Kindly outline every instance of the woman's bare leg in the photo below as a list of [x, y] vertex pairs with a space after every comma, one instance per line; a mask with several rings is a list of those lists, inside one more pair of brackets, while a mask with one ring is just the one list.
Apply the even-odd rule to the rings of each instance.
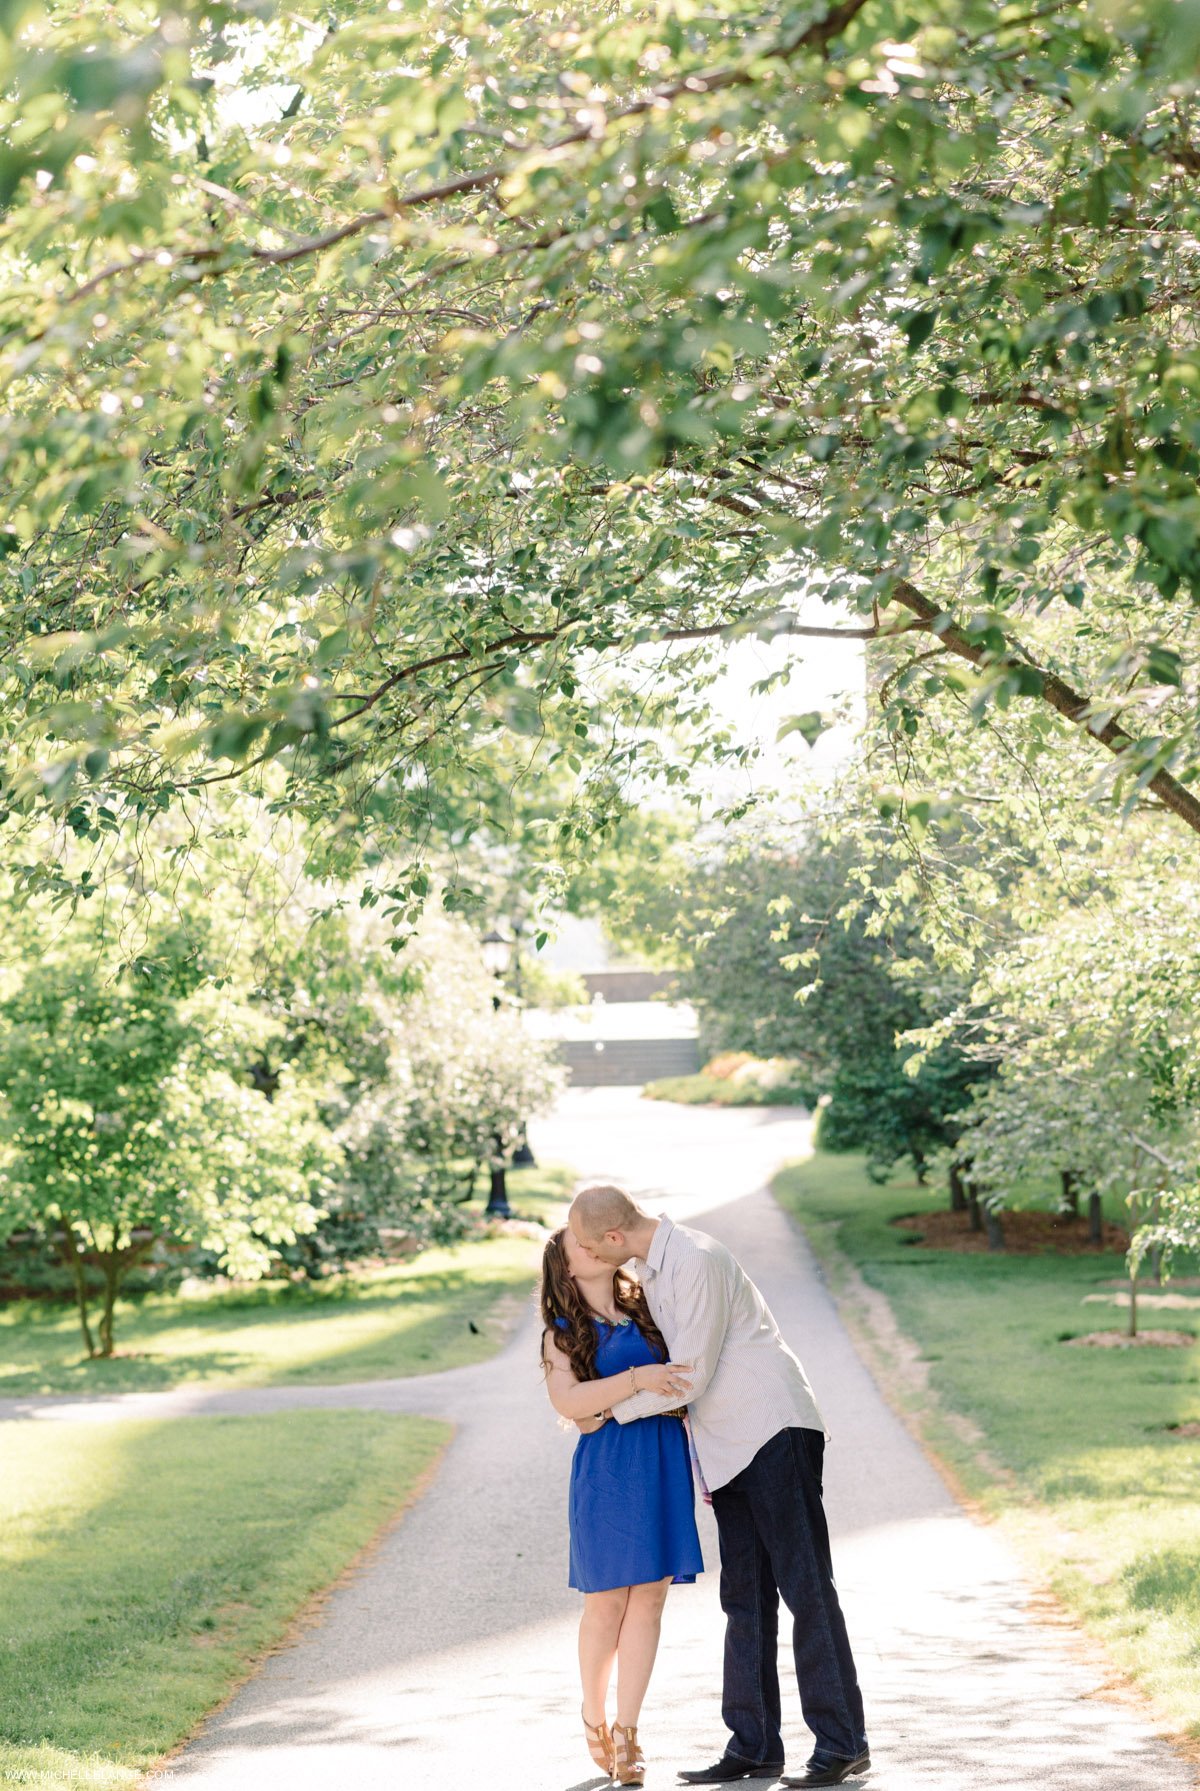
[[666, 1579], [630, 1587], [617, 1645], [617, 1722], [624, 1728], [636, 1727], [654, 1663], [659, 1640], [662, 1613], [671, 1579]]
[[584, 1608], [579, 1630], [579, 1657], [583, 1694], [583, 1717], [588, 1724], [596, 1725], [605, 1720], [607, 1695], [630, 1591], [629, 1587], [584, 1594]]

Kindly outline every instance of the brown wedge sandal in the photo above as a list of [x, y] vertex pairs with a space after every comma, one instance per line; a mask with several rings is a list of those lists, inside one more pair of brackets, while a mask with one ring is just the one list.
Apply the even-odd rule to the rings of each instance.
[[584, 1717], [583, 1722], [585, 1738], [593, 1762], [612, 1778], [615, 1764], [613, 1733], [604, 1719], [599, 1725], [589, 1725]]
[[625, 1727], [616, 1722], [611, 1730], [615, 1754], [615, 1767], [614, 1776], [619, 1786], [643, 1786], [646, 1766], [635, 1725]]

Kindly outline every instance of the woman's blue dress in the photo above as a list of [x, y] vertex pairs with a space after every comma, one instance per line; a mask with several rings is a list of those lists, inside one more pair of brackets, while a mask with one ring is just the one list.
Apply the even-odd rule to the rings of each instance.
[[[669, 1577], [690, 1584], [704, 1568], [694, 1514], [694, 1492], [688, 1442], [683, 1422], [677, 1417], [653, 1416], [622, 1425], [613, 1420], [579, 1438], [573, 1458], [569, 1498], [571, 1587], [586, 1593], [652, 1582]], [[659, 1359], [632, 1320], [615, 1326], [597, 1318], [596, 1378], [604, 1378]]]

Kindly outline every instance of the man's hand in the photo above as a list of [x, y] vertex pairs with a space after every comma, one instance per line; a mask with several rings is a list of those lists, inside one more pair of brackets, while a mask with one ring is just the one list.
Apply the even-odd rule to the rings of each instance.
[[653, 1393], [657, 1396], [674, 1396], [686, 1401], [691, 1389], [691, 1364], [669, 1363], [641, 1365], [635, 1370], [637, 1391]]

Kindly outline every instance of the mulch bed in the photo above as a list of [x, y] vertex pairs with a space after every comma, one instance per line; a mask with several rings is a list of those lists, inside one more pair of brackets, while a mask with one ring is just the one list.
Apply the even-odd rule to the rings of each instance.
[[1183, 1347], [1193, 1345], [1196, 1341], [1191, 1333], [1179, 1330], [1146, 1330], [1131, 1338], [1122, 1332], [1108, 1331], [1093, 1333], [1062, 1339], [1069, 1346], [1076, 1346], [1113, 1349], [1137, 1347]]
[[1193, 1422], [1189, 1421], [1168, 1427], [1172, 1436], [1183, 1438], [1200, 1437], [1200, 1422]]
[[[1184, 1290], [1200, 1290], [1200, 1276], [1182, 1276], [1173, 1274], [1160, 1285], [1175, 1293]], [[1098, 1285], [1128, 1289], [1129, 1283], [1127, 1274], [1101, 1283]], [[1144, 1290], [1152, 1284], [1153, 1277], [1147, 1272], [1142, 1275], [1139, 1285]]]
[[[1106, 1252], [1123, 1253], [1128, 1249], [1129, 1235], [1116, 1224], [1104, 1222], [1102, 1245], [1089, 1243], [1087, 1221], [1082, 1217], [1031, 1210], [1005, 1212], [1000, 1217], [1008, 1254], [1037, 1254], [1041, 1253], [1098, 1255]], [[988, 1252], [987, 1233], [971, 1231], [968, 1213], [956, 1213], [944, 1208], [904, 1216], [892, 1221], [896, 1228], [918, 1234], [912, 1240], [913, 1247], [958, 1252]]]

